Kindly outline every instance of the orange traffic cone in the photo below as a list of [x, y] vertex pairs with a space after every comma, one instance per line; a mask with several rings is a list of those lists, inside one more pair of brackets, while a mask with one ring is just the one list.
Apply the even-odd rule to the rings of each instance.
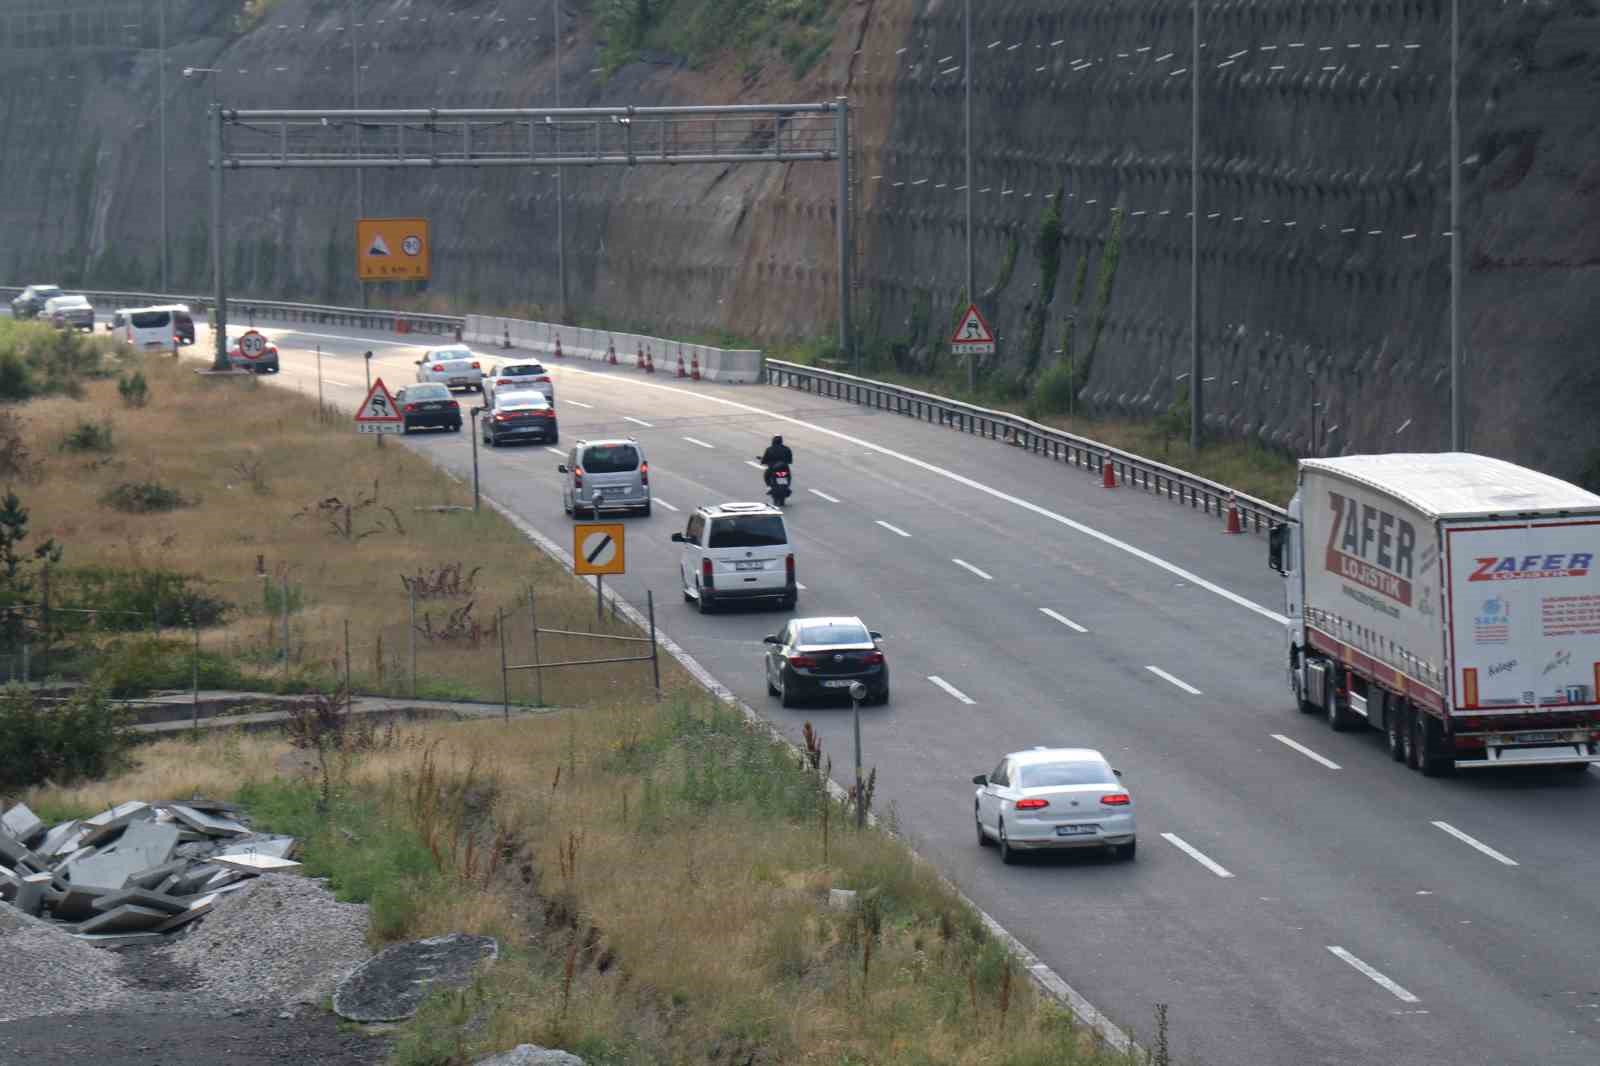
[[554, 354], [555, 358], [559, 359], [563, 358], [563, 354], [561, 342], [559, 335], [557, 335], [555, 343]]
[[647, 373], [654, 374], [656, 371], [653, 360], [653, 352], [647, 348], [645, 358], [646, 359], [645, 368]]
[[677, 363], [677, 369], [676, 376], [681, 379], [687, 378], [688, 374], [685, 365], [681, 349]]
[[1116, 474], [1112, 463], [1109, 456], [1102, 457], [1103, 487], [1113, 489], [1117, 487]]
[[1240, 534], [1244, 533], [1235, 495], [1231, 492], [1228, 500], [1227, 521], [1224, 533], [1229, 534]]
[[608, 345], [608, 364], [614, 366], [618, 364], [614, 343]]
[[697, 381], [701, 380], [701, 372], [697, 352], [692, 353], [691, 371], [690, 375], [693, 380]]
[[642, 345], [638, 347], [636, 357], [636, 369], [644, 370], [645, 366], [645, 353]]

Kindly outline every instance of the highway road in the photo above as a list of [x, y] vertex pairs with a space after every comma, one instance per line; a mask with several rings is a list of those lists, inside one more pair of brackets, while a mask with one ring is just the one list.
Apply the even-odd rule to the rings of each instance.
[[[627, 518], [630, 573], [615, 586], [637, 603], [653, 588], [662, 627], [740, 696], [793, 736], [814, 722], [842, 780], [850, 757], [848, 707], [785, 711], [764, 691], [761, 637], [780, 628], [780, 613], [755, 610], [701, 616], [679, 599], [678, 552], [668, 539], [698, 503], [760, 498], [760, 473], [747, 464], [777, 431], [794, 447], [797, 496], [788, 516], [803, 588], [799, 613], [855, 613], [883, 632], [895, 688], [890, 706], [862, 710], [866, 762], [878, 769], [879, 803], [924, 854], [1110, 1017], [1147, 1034], [1152, 1004], [1170, 1003], [1175, 1059], [1184, 1063], [1411, 1066], [1517, 1063], [1592, 1066], [1600, 1060], [1600, 864], [1593, 844], [1600, 810], [1597, 775], [1531, 770], [1429, 781], [1389, 761], [1378, 733], [1336, 734], [1295, 710], [1285, 684], [1280, 582], [1266, 567], [1263, 538], [1224, 536], [1215, 520], [1009, 448], [886, 413], [767, 387], [694, 384], [617, 368], [553, 364], [564, 445], [583, 436], [635, 435], [647, 450], [657, 502], [653, 518]], [[1007, 868], [973, 836], [971, 775], [989, 770], [1003, 752], [1037, 744], [1095, 746], [1106, 752], [1136, 795], [1142, 847], [1135, 863], [1094, 856], [1037, 859]], [[410, 380], [419, 348], [335, 329], [312, 333], [265, 327], [283, 352], [282, 385], [316, 393], [313, 347], [321, 344], [328, 399], [353, 408], [363, 392], [363, 349], [390, 386]], [[479, 452], [484, 491], [563, 544], [571, 537], [560, 503], [556, 453], [539, 445]], [[407, 446], [470, 479], [469, 440], [445, 434], [409, 436]]]

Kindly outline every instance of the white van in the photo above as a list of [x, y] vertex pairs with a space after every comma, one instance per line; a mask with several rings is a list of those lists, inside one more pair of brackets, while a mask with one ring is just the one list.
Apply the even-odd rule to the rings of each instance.
[[132, 308], [123, 312], [125, 323], [119, 336], [138, 351], [174, 351], [178, 343], [173, 309], [169, 307]]
[[792, 612], [797, 601], [796, 567], [782, 512], [766, 504], [733, 502], [696, 508], [684, 532], [672, 534], [671, 541], [681, 545], [680, 577], [684, 599], [697, 604], [701, 613], [709, 613], [718, 605], [755, 599], [775, 601], [780, 609]]

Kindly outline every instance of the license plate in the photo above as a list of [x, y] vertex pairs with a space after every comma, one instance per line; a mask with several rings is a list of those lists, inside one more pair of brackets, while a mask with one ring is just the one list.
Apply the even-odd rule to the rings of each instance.
[[1556, 741], [1562, 739], [1562, 735], [1554, 732], [1520, 734], [1512, 738], [1515, 742], [1528, 743], [1543, 743]]
[[829, 680], [822, 682], [822, 687], [829, 688], [848, 688], [853, 682], [849, 680]]
[[451, 385], [465, 385], [469, 383], [469, 379], [462, 377], [454, 377], [449, 379]]
[[759, 561], [740, 561], [735, 563], [735, 569], [739, 571], [746, 571], [761, 570], [763, 567], [763, 563]]
[[1096, 827], [1088, 825], [1062, 825], [1056, 827], [1057, 836], [1072, 836], [1094, 834]]

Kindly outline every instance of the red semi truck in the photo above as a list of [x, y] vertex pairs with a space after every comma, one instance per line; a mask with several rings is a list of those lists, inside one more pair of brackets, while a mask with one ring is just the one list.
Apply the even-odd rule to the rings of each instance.
[[1391, 756], [1428, 775], [1496, 766], [1562, 765], [1581, 771], [1600, 758], [1600, 496], [1544, 474], [1489, 457], [1463, 453], [1366, 455], [1302, 460], [1288, 521], [1272, 528], [1269, 564], [1285, 578], [1289, 687], [1303, 712], [1321, 714], [1336, 731], [1363, 725], [1385, 732]]

